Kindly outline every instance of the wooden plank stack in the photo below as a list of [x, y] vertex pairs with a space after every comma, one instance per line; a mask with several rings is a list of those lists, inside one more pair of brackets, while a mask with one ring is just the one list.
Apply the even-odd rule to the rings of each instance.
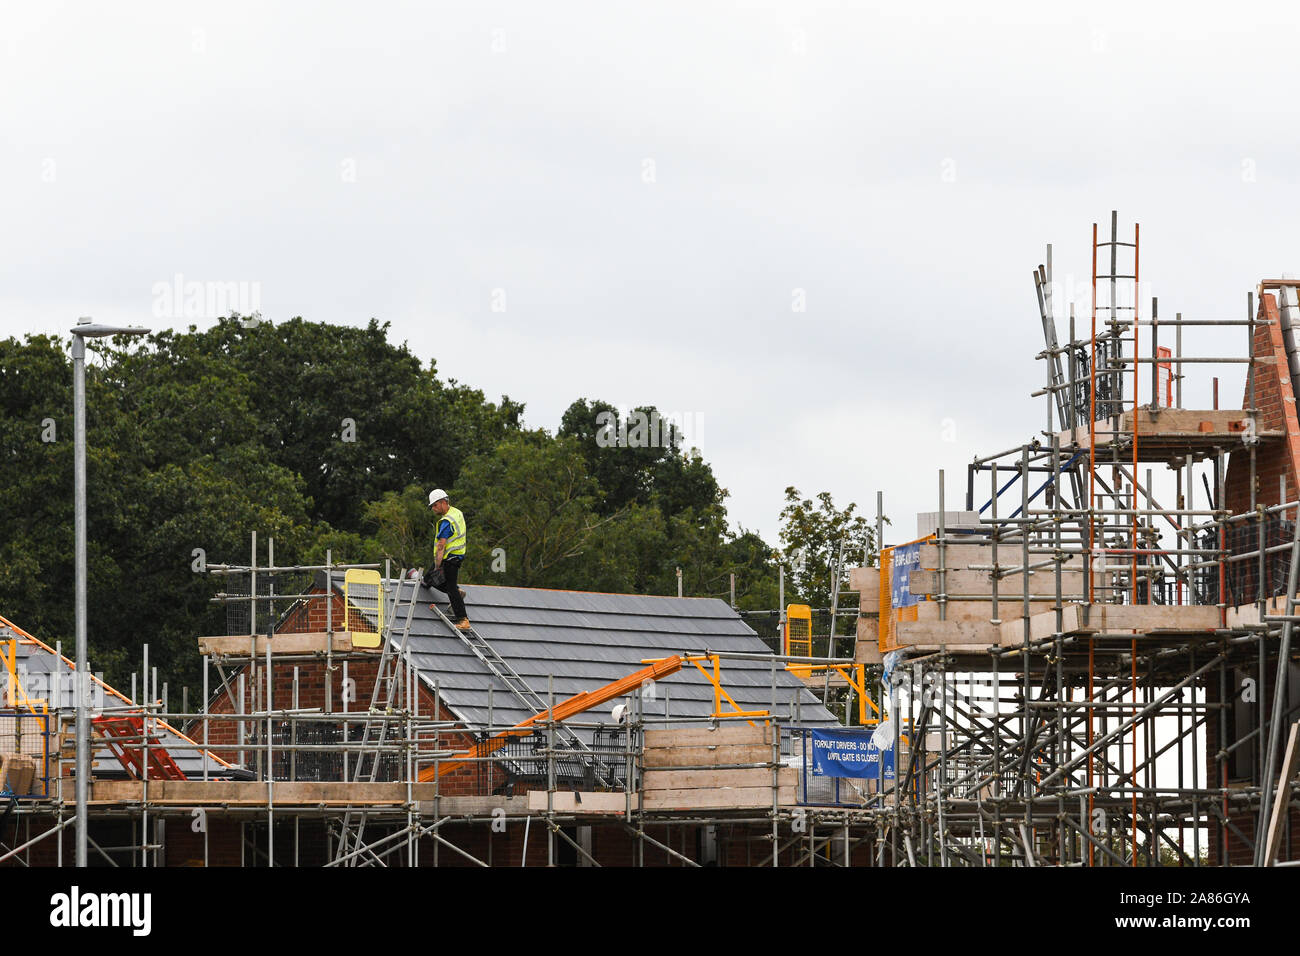
[[[760, 808], [772, 806], [774, 776], [772, 768], [772, 726], [756, 721], [754, 726], [744, 723], [712, 729], [691, 729], [646, 731], [644, 755], [643, 810]], [[777, 797], [780, 804], [789, 805], [796, 802], [796, 772], [790, 768], [781, 768], [776, 771]]]

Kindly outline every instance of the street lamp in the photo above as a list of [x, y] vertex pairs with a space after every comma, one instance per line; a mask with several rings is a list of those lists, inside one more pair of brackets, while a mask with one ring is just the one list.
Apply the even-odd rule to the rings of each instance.
[[89, 687], [87, 655], [86, 458], [85, 375], [85, 339], [119, 335], [147, 334], [149, 329], [92, 324], [90, 317], [80, 317], [72, 332], [72, 352], [74, 371], [75, 595], [76, 693], [75, 737], [76, 741], [76, 841], [75, 862], [77, 867], [86, 867], [88, 860], [88, 812], [90, 757], [87, 699]]

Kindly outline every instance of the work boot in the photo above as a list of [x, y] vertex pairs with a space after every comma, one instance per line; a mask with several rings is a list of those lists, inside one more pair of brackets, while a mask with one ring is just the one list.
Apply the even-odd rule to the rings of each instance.
[[467, 631], [471, 629], [472, 625], [468, 618], [463, 618], [456, 622], [454, 626], [461, 631]]

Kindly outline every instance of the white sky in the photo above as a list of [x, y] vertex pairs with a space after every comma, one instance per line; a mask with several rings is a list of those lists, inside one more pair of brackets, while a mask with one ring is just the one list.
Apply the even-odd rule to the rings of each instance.
[[[912, 537], [914, 511], [935, 509], [938, 468], [948, 468], [950, 508], [959, 506], [970, 457], [1017, 445], [1045, 426], [1042, 404], [1027, 395], [1044, 381], [1031, 272], [1053, 241], [1058, 281], [1086, 292], [1091, 222], [1142, 222], [1142, 270], [1165, 315], [1238, 319], [1257, 280], [1300, 268], [1295, 214], [1300, 196], [1296, 55], [1300, 10], [1289, 4], [1088, 5], [1084, 13], [1040, 3], [997, 5], [828, 3], [406, 3], [6, 3], [0, 10], [0, 335], [66, 331], [79, 314], [105, 321], [189, 325], [153, 316], [156, 282], [256, 282], [263, 315], [359, 325], [376, 316], [445, 375], [527, 403], [527, 424], [552, 428], [577, 396], [689, 413], [702, 420], [698, 443], [730, 493], [731, 518], [774, 539], [785, 485], [873, 509], [880, 488], [898, 541]], [[1244, 332], [1188, 334], [1188, 353], [1241, 352]], [[1210, 369], [1193, 367], [1187, 404], [1208, 404]], [[1224, 405], [1240, 402], [1240, 371], [1225, 368]], [[792, 313], [795, 290], [803, 290], [807, 312]]]

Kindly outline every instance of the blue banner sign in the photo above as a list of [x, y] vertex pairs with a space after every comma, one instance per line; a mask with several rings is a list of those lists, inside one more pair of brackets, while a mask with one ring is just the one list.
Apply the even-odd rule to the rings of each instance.
[[918, 541], [908, 544], [895, 546], [892, 550], [891, 587], [891, 603], [893, 608], [898, 608], [915, 606], [923, 598], [910, 592], [910, 571], [920, 568], [920, 547], [926, 541]]
[[882, 752], [871, 743], [873, 729], [858, 730], [810, 730], [810, 740], [812, 751], [812, 766], [814, 775], [837, 777], [880, 779], [882, 765], [885, 780], [895, 780], [893, 749]]

